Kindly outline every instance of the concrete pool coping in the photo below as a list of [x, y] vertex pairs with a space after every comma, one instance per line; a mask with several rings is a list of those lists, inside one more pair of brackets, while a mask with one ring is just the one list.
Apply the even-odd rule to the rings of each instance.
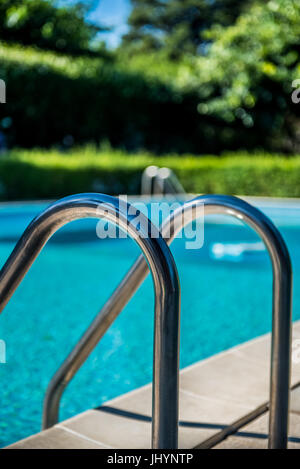
[[[266, 334], [191, 365], [180, 372], [180, 407], [179, 448], [267, 448], [270, 357], [270, 334]], [[39, 433], [9, 446], [12, 449], [36, 449], [40, 448], [57, 449], [68, 448], [95, 449], [114, 448], [131, 449], [150, 448], [151, 434], [151, 384], [142, 387], [113, 399], [96, 409], [88, 410], [56, 425], [50, 429]], [[290, 423], [290, 448], [300, 448], [300, 362], [292, 364]], [[293, 340], [300, 339], [300, 320], [293, 324]]]

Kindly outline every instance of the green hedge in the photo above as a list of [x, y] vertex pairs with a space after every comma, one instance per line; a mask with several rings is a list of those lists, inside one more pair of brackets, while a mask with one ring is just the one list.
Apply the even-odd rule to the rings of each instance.
[[224, 155], [220, 157], [213, 156], [171, 155], [156, 157], [148, 153], [131, 154], [104, 148], [98, 151], [91, 147], [66, 153], [60, 153], [54, 150], [50, 151], [32, 150], [34, 151], [17, 150], [0, 155], [0, 182], [1, 200], [16, 200], [56, 198], [76, 193], [96, 191], [111, 194], [125, 193], [138, 194], [140, 190], [140, 180], [143, 169], [151, 164], [173, 168], [187, 192], [200, 193], [213, 193], [285, 197], [300, 197], [300, 155], [288, 158], [279, 155], [238, 153]]
[[7, 87], [7, 103], [0, 106], [0, 132], [5, 133], [9, 148], [16, 147], [28, 148], [41, 147], [47, 148], [56, 147], [80, 146], [91, 143], [98, 144], [108, 140], [113, 147], [134, 151], [145, 149], [158, 154], [167, 152], [186, 153], [211, 153], [218, 154], [225, 150], [267, 148], [269, 134], [266, 130], [257, 132], [255, 127], [247, 128], [240, 122], [227, 122], [215, 115], [208, 115], [199, 104], [209, 92], [210, 86], [206, 84], [203, 90], [195, 74], [193, 62], [187, 60], [179, 63], [171, 63], [164, 57], [156, 54], [131, 57], [119, 53], [112, 61], [82, 57], [74, 58], [49, 52], [42, 52], [33, 48], [0, 44], [0, 79], [5, 80]]
[[[33, 49], [0, 44], [0, 78], [6, 82], [7, 90], [7, 103], [0, 106], [0, 131], [6, 133], [9, 147], [53, 147], [53, 145], [64, 147], [66, 141], [79, 145], [108, 141], [115, 147], [121, 147], [131, 151], [142, 148], [146, 148], [153, 152], [182, 151], [200, 152], [201, 148], [211, 151], [208, 146], [212, 141], [203, 144], [207, 126], [206, 119], [200, 117], [197, 108], [197, 93], [190, 90], [180, 89], [170, 80], [167, 63], [164, 68], [165, 79], [159, 76], [159, 66], [156, 73], [147, 71], [153, 64], [145, 59], [143, 68], [148, 72], [142, 73], [139, 62], [131, 65], [121, 58], [117, 61], [107, 61], [103, 59], [79, 58], [72, 58], [49, 52], [43, 52]], [[217, 144], [221, 147], [221, 139]]]

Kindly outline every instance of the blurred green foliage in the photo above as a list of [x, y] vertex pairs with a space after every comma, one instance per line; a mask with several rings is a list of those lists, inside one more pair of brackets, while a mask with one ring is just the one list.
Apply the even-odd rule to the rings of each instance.
[[[208, 24], [209, 28], [200, 27], [203, 50], [185, 54], [177, 60], [170, 59], [167, 45], [151, 52], [132, 54], [130, 48], [122, 46], [109, 61], [103, 57], [70, 56], [7, 43], [0, 44], [0, 78], [7, 82], [7, 104], [0, 106], [0, 132], [6, 134], [8, 146], [47, 147], [55, 145], [61, 149], [90, 142], [97, 144], [108, 140], [112, 146], [136, 151], [145, 148], [155, 153], [173, 152], [212, 153], [217, 154], [227, 150], [264, 148], [268, 150], [290, 153], [300, 152], [299, 112], [300, 104], [292, 103], [293, 80], [300, 77], [300, 3], [292, 0], [250, 1], [246, 7], [227, 16], [231, 4], [228, 0]], [[179, 2], [169, 1], [167, 17], [172, 14], [179, 20], [179, 3], [193, 11], [194, 1]], [[226, 15], [225, 27], [216, 23], [221, 14]], [[166, 27], [165, 36], [171, 37], [173, 33]], [[33, 0], [43, 2], [48, 0]]]
[[[123, 151], [103, 147], [100, 152], [91, 146], [62, 154], [56, 151], [34, 150], [30, 151], [16, 150], [0, 155], [0, 199], [5, 200], [18, 200], [52, 198], [57, 198], [74, 193], [95, 191], [116, 194], [120, 193], [137, 194], [140, 189], [141, 174], [145, 167], [153, 163], [153, 155], [148, 153], [130, 154]], [[228, 153], [220, 157], [214, 156], [172, 155], [156, 157], [155, 164], [172, 168], [188, 192], [197, 193], [215, 193], [283, 197], [300, 197], [300, 155], [290, 158], [262, 153], [237, 153], [232, 154]]]
[[[112, 63], [102, 59], [80, 58], [71, 58], [49, 52], [40, 52], [30, 48], [10, 46], [1, 44], [0, 49], [0, 76], [7, 82], [7, 104], [0, 106], [0, 128], [6, 135], [10, 146], [16, 145], [25, 147], [58, 145], [65, 146], [87, 142], [97, 143], [108, 139], [113, 146], [122, 146], [128, 149], [148, 148], [155, 152], [173, 151], [198, 151], [201, 144], [198, 132], [202, 131], [197, 108], [197, 94], [176, 84], [176, 79], [169, 83], [167, 78], [175, 71], [173, 64], [164, 79], [160, 78], [159, 62], [148, 74], [140, 70], [140, 63], [129, 63], [120, 59]], [[164, 61], [163, 67], [165, 71], [167, 67]]]
[[207, 55], [196, 59], [199, 78], [201, 102], [198, 108], [200, 113], [220, 118], [234, 127], [239, 126], [248, 129], [246, 138], [253, 141], [265, 135], [267, 146], [271, 137], [274, 143], [278, 142], [286, 151], [297, 151], [299, 147], [299, 126], [300, 106], [293, 103], [291, 98], [293, 80], [300, 77], [300, 3], [293, 0], [272, 0], [268, 2], [257, 2], [240, 16], [234, 25], [227, 28], [216, 26], [206, 33], [206, 37], [212, 42]]
[[103, 29], [85, 20], [85, 16], [88, 10], [88, 3], [79, 2], [66, 6], [59, 5], [58, 1], [46, 0], [1, 0], [0, 5], [0, 38], [5, 41], [20, 43], [26, 45], [35, 45], [40, 48], [52, 50], [69, 54], [94, 54], [98, 48], [98, 52], [104, 52], [103, 47], [99, 42], [93, 48], [93, 41], [96, 41], [96, 34]]
[[132, 0], [132, 11], [128, 19], [129, 31], [123, 38], [123, 47], [127, 48], [132, 53], [146, 52], [160, 50], [164, 50], [170, 58], [177, 59], [182, 57], [187, 54], [195, 55], [196, 53], [201, 52], [201, 47], [208, 41], [203, 37], [203, 33], [215, 24], [219, 24], [227, 26], [233, 23], [237, 18], [254, 0], [216, 0], [212, 1], [202, 0], [173, 0], [169, 1], [155, 0]]

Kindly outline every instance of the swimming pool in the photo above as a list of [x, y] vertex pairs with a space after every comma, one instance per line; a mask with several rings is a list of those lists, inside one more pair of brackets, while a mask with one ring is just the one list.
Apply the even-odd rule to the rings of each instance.
[[[98, 239], [96, 235], [96, 221], [84, 220], [75, 222], [57, 232], [40, 255], [0, 317], [0, 339], [5, 340], [7, 347], [7, 364], [0, 364], [0, 447], [40, 430], [42, 403], [46, 388], [55, 371], [132, 264], [139, 252], [131, 240]], [[269, 258], [253, 231], [238, 222], [223, 216], [210, 216], [205, 220], [205, 243], [201, 250], [184, 250], [184, 239], [175, 240], [171, 247], [179, 272], [182, 291], [181, 348], [181, 367], [269, 331], [271, 326], [271, 302], [272, 276]], [[64, 419], [150, 381], [152, 372], [153, 320], [154, 302], [151, 280], [149, 277], [108, 332], [71, 383], [62, 399], [60, 419]], [[300, 319], [300, 201], [255, 200], [254, 204], [263, 210], [276, 224], [287, 242], [292, 258], [294, 273], [293, 319]], [[0, 206], [0, 265], [4, 263], [22, 232], [32, 218], [48, 204], [9, 204]]]

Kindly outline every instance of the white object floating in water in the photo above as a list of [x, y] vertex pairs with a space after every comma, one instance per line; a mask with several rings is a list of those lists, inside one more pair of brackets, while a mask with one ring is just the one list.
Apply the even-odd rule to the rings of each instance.
[[219, 260], [219, 259], [226, 260], [239, 261], [246, 255], [265, 251], [265, 246], [263, 242], [243, 242], [239, 243], [234, 243], [236, 244], [228, 243], [213, 243], [210, 247], [210, 253], [212, 258]]

